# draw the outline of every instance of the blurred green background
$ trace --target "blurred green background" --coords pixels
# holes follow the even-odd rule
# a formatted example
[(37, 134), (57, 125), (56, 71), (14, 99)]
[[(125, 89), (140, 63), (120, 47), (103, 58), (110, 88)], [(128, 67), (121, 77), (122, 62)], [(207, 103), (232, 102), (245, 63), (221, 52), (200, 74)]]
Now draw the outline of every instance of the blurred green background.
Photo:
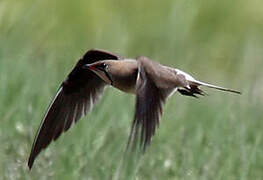
[[(235, 1), (223, 0), (167, 0), (163, 1), (151, 0), (140, 1), (106, 0), (75, 1), (65, 0), (47, 1), (33, 0), (0, 0), (0, 170), (0, 179), (144, 179), (257, 179), (263, 179), (263, 123), (262, 119), (263, 91), (263, 0), (239, 0)], [(48, 105), (54, 96), (59, 85), (71, 70), (79, 58), (90, 48), (105, 49), (124, 56), (133, 58), (139, 55), (147, 56), (163, 64), (179, 68), (191, 74), (198, 79), (239, 90), (243, 92), (242, 96), (206, 89), (209, 95), (199, 99), (186, 97), (176, 94), (170, 98), (165, 106), (161, 125), (153, 139), (152, 144), (145, 155), (141, 156), (134, 154), (129, 158), (123, 158), (134, 110), (134, 96), (126, 94), (112, 88), (107, 89), (102, 100), (88, 116), (84, 118), (73, 128), (39, 155), (32, 170), (28, 170), (27, 161), (34, 136)]]

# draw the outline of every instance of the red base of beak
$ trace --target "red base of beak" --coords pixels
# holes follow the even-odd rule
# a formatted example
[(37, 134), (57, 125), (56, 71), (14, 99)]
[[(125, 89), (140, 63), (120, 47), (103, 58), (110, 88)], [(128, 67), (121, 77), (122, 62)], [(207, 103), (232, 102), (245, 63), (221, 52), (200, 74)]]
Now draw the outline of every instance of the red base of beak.
[(94, 70), (96, 68), (93, 66), (89, 66), (90, 71), (91, 70)]

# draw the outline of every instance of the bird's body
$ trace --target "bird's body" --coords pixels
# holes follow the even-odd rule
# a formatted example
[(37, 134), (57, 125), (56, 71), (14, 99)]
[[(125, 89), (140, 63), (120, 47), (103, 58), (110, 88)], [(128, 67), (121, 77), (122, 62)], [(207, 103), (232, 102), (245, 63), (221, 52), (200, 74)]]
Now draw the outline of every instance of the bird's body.
[(180, 70), (170, 67), (162, 65), (143, 56), (133, 59), (126, 59), (106, 51), (98, 50), (89, 50), (78, 62), (66, 79), (61, 85), (54, 99), (51, 103), (43, 119), (34, 141), (28, 163), (29, 167), (31, 168), (36, 157), (40, 152), (50, 144), (52, 140), (56, 140), (61, 134), (69, 129), (73, 123), (78, 121), (82, 116), (87, 114), (92, 107), (97, 101), (102, 93), (105, 86), (110, 85), (124, 92), (135, 94), (136, 98), (135, 112), (128, 144), (133, 146), (140, 134), (141, 145), (144, 149), (149, 145), (159, 123), (162, 112), (162, 107), (167, 97), (177, 90), (180, 94), (188, 96), (204, 95), (203, 91), (198, 86), (203, 86), (236, 93), (241, 92), (209, 84), (198, 81), (188, 74)]
[(109, 67), (107, 68), (110, 68), (112, 73), (110, 73), (113, 83), (111, 85), (116, 88), (124, 92), (129, 93), (135, 94), (135, 88), (137, 76), (138, 68), (138, 63), (136, 60), (130, 59), (126, 59), (124, 60), (117, 61), (115, 60), (106, 60)]
[[(139, 68), (141, 62), (137, 60), (133, 59), (125, 59), (120, 61), (112, 60), (107, 60), (99, 62), (99, 63), (103, 63), (106, 61), (108, 68), (110, 72), (109, 75), (111, 78), (113, 82), (112, 83), (109, 81), (105, 80), (108, 84), (124, 92), (129, 93), (136, 94), (136, 84)], [(175, 69), (168, 67), (152, 61), (148, 59), (145, 58), (147, 57), (139, 57), (142, 59), (147, 63), (150, 71), (155, 74), (156, 78), (156, 82), (157, 80), (160, 87), (174, 88), (178, 85), (178, 81), (176, 75), (177, 73)], [(99, 71), (97, 74), (95, 70), (94, 72), (102, 79), (107, 79), (107, 78), (104, 73), (102, 75)]]

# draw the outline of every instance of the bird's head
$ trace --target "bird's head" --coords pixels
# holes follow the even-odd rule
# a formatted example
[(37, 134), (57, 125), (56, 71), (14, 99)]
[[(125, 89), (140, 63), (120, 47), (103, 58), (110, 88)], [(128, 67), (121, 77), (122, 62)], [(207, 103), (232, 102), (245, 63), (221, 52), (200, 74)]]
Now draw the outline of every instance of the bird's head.
[(112, 86), (113, 82), (111, 76), (110, 72), (109, 74), (110, 63), (111, 65), (110, 60), (105, 60), (107, 61), (99, 61), (91, 64), (87, 64), (83, 66), (84, 69), (88, 69), (92, 71), (96, 74), (103, 80), (108, 84), (111, 84)]

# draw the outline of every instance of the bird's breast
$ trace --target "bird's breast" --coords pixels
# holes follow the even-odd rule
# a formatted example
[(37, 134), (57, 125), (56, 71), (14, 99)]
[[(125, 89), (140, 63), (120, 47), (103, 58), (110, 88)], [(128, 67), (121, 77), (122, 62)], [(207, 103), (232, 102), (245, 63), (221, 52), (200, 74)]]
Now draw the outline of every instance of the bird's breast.
[(114, 80), (112, 85), (116, 88), (127, 93), (133, 93), (133, 94), (135, 93), (137, 76), (137, 73), (132, 74), (134, 75), (126, 76), (120, 76), (114, 79)]
[(112, 70), (111, 72), (113, 83), (112, 85), (116, 88), (122, 91), (129, 93), (135, 93), (136, 89), (136, 83), (138, 71), (137, 61), (122, 61), (122, 62), (117, 65), (119, 66), (115, 66), (113, 67), (117, 69), (110, 69)]

